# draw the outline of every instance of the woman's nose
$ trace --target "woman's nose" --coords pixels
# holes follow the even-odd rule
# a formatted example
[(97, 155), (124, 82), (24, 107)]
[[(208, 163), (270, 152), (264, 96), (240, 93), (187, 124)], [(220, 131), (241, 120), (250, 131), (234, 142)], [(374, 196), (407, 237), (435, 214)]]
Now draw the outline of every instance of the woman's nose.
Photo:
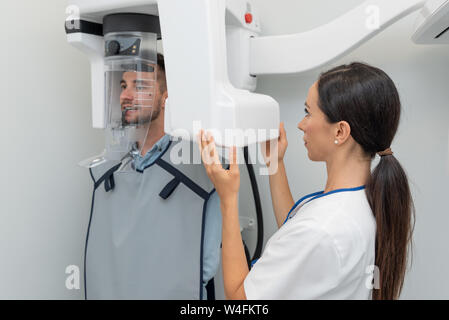
[(304, 132), (304, 119), (300, 121), (297, 126), (298, 128), (299, 129)]

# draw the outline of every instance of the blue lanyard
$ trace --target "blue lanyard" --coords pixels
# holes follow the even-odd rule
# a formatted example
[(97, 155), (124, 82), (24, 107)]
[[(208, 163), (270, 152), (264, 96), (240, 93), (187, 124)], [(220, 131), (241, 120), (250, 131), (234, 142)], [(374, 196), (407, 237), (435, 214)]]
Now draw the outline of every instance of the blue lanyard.
[(362, 186), (354, 188), (346, 188), (333, 190), (326, 193), (323, 191), (316, 192), (305, 196), (297, 201), (290, 210), (283, 224), (285, 224), (290, 217), (291, 212), (303, 201), (306, 199), (311, 198), (306, 203), (305, 201), (304, 205), (309, 202), (315, 199), (329, 195), (335, 193), (349, 191), (357, 191), (365, 188), (364, 184)]

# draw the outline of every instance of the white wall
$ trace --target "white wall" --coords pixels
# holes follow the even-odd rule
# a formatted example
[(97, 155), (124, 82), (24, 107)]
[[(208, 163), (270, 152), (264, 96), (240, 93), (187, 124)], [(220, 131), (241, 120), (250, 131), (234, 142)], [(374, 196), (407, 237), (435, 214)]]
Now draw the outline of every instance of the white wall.
[(102, 150), (103, 140), (101, 133), (91, 128), (90, 89), (89, 66), (85, 56), (66, 43), (64, 27), (66, 1), (53, 0), (41, 1), (0, 1), (2, 16), (0, 63), (2, 75), (0, 79), (2, 124), (0, 128), (1, 145), (0, 214), (0, 299), (18, 298), (23, 299), (70, 299), (83, 297), (83, 290), (67, 290), (65, 286), (65, 270), (68, 265), (78, 265), (82, 271), (85, 235), (87, 226), (92, 188), (90, 177), (87, 171), (77, 166), (78, 161), (98, 153)]
[[(2, 49), (0, 54), (2, 111), (4, 121), (0, 127), (1, 147), (0, 214), (0, 298), (78, 299), (83, 297), (83, 290), (67, 290), (65, 286), (65, 268), (69, 265), (78, 265), (82, 271), (84, 243), (89, 213), (92, 187), (88, 173), (77, 165), (78, 161), (100, 152), (103, 146), (103, 136), (100, 132), (91, 128), (89, 66), (85, 56), (66, 43), (64, 29), (65, 1), (53, 0), (41, 1), (22, 0), (18, 1), (1, 1), (0, 8), (5, 27), (1, 28)], [(408, 172), (415, 201), (417, 219), (415, 233), (414, 261), (405, 283), (403, 298), (449, 298), (449, 281), (444, 272), (449, 269), (449, 258), (447, 253), (449, 212), (444, 200), (449, 189), (446, 182), (449, 174), (448, 146), (449, 94), (449, 47), (416, 46), (409, 39), (415, 14), (398, 23), (334, 65), (355, 60), (368, 62), (385, 70), (395, 81), (401, 94), (404, 110), (401, 126), (392, 147), (395, 154)], [(285, 121), (289, 142), (286, 163), (291, 189), (296, 198), (307, 193), (322, 189), (325, 183), (325, 169), (323, 163), (311, 163), (302, 144), (302, 133), (295, 127), (303, 116), (303, 104), (309, 87), (317, 78), (329, 66), (299, 76), (271, 76), (259, 77), (258, 91), (272, 95), (281, 104), (281, 119)], [(257, 0), (264, 35), (305, 31), (328, 21), (358, 4), (362, 0), (275, 0)], [(265, 218), (265, 242), (276, 229), (272, 211), (267, 177), (258, 176)]]

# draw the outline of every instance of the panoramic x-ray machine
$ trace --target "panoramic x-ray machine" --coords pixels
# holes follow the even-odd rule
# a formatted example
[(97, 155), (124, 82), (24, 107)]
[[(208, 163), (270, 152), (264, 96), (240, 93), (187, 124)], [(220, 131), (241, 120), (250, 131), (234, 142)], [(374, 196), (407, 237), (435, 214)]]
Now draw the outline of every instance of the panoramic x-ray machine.
[[(71, 0), (68, 9), (69, 16), (66, 21), (67, 38), (70, 43), (87, 54), (91, 64), (92, 92), (92, 121), (95, 128), (105, 128), (105, 97), (104, 54), (105, 40), (101, 31), (104, 16), (113, 13), (141, 13), (159, 16), (164, 51), (169, 98), (166, 105), (165, 131), (172, 135), (192, 139), (200, 128), (218, 130), (216, 144), (226, 146), (236, 143), (240, 146), (275, 138), (280, 120), (278, 103), (272, 97), (252, 92), (256, 89), (257, 75), (299, 73), (322, 66), (343, 56), (406, 15), (420, 9), (415, 31), (411, 31), (413, 41), (418, 44), (449, 44), (449, 0), (373, 0), (367, 1), (332, 21), (312, 30), (296, 34), (259, 37), (263, 21), (259, 21), (256, 4), (249, 0), (100, 0), (96, 1), (82, 0)], [(244, 141), (224, 140), (226, 129), (230, 132), (244, 132), (246, 137)], [(256, 132), (260, 128), (267, 136), (245, 132)]]

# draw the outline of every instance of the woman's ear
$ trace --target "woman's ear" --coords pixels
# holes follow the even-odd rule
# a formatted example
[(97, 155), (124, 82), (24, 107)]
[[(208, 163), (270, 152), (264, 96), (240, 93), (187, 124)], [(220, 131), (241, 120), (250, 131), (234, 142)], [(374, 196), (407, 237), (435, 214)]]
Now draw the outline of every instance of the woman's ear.
[(351, 133), (351, 129), (349, 123), (345, 121), (338, 121), (340, 122), (336, 123), (336, 127), (335, 140), (338, 141), (338, 144), (341, 144), (345, 142), (349, 137)]

